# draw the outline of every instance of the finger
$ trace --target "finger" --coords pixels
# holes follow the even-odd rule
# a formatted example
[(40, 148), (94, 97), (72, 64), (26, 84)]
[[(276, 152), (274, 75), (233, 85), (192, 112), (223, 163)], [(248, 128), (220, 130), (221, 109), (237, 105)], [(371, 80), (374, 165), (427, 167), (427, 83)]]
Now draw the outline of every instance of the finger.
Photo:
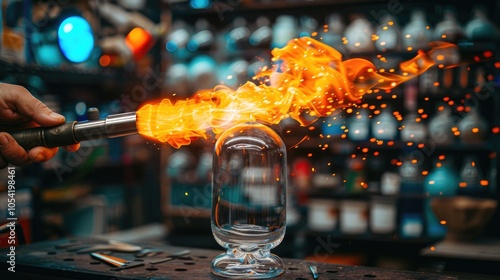
[(70, 152), (76, 152), (80, 147), (80, 143), (75, 144), (62, 147), (67, 151)]
[(28, 156), (31, 161), (39, 163), (44, 162), (49, 160), (55, 156), (58, 150), (58, 148), (35, 147), (28, 152)]
[(31, 163), (30, 159), (29, 159), (27, 151), (23, 148), (14, 140), (10, 134), (1, 132), (0, 135), (0, 153), (4, 160), (11, 164), (19, 166), (23, 166), (27, 165)]
[(50, 109), (43, 103), (39, 100), (34, 97), (28, 90), (21, 86), (11, 85), (12, 87), (10, 91), (9, 90), (7, 96), (9, 99), (9, 103), (13, 105), (16, 112), (25, 117), (32, 120), (40, 125), (45, 126), (52, 126), (63, 123), (65, 120), (64, 116), (54, 112)]

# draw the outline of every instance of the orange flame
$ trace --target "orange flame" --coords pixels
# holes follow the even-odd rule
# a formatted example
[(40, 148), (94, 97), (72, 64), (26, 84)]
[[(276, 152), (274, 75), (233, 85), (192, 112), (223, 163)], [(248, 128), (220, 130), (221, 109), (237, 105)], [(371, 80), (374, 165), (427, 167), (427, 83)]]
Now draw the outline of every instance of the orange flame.
[(305, 113), (316, 118), (330, 115), (337, 109), (352, 106), (365, 94), (371, 93), (373, 89), (389, 90), (404, 82), (417, 76), (438, 63), (436, 57), (456, 46), (452, 44), (443, 42), (433, 43), (431, 50), (427, 52), (421, 51), (412, 59), (399, 64), (402, 75), (377, 71), (376, 67), (368, 60), (357, 58), (342, 61), (342, 56), (336, 49), (311, 38), (304, 37), (291, 40), (284, 48), (272, 50), (275, 66), (258, 74), (254, 79), (261, 83), (248, 82), (235, 90), (220, 85), (211, 90), (201, 90), (190, 98), (173, 103), (167, 98), (156, 104), (146, 104), (137, 111), (137, 126), (140, 134), (163, 143), (167, 143), (176, 148), (190, 144), (192, 140), (199, 138), (207, 138), (207, 131), (211, 128), (215, 135), (236, 124), (251, 121), (258, 121), (270, 124), (277, 124), (286, 117), (291, 117), (304, 126), (311, 123), (310, 118), (306, 118)]

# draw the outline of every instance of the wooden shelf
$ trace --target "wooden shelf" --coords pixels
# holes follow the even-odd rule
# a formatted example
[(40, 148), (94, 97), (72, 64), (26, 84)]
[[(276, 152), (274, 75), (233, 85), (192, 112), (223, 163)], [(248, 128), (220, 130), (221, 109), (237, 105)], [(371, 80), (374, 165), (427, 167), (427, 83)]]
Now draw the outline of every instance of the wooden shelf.
[(39, 66), (35, 65), (26, 65), (0, 60), (0, 79), (2, 76), (13, 75), (17, 79), (21, 81), (27, 79), (31, 76), (39, 76), (45, 83), (54, 84), (69, 85), (73, 84), (76, 85), (117, 84), (121, 84), (125, 81), (135, 81), (137, 78), (121, 69), (111, 68), (82, 69), (75, 67), (60, 68)]
[[(358, 147), (367, 148), (370, 150), (393, 150), (398, 151), (403, 149), (416, 150), (420, 149), (428, 151), (453, 152), (487, 152), (494, 151), (494, 144), (489, 141), (474, 143), (455, 142), (448, 145), (442, 144), (437, 144), (431, 141), (427, 141), (419, 143), (415, 142), (407, 142), (399, 140), (384, 140), (378, 143), (369, 141), (353, 141), (349, 139), (333, 138), (308, 137), (303, 141), (301, 142), (302, 138), (292, 136), (287, 138), (286, 142), (291, 143), (300, 143), (291, 147), (299, 146), (299, 148), (318, 149), (326, 144), (331, 147), (332, 144), (341, 146), (350, 152), (357, 152)], [(410, 146), (409, 143), (413, 143)]]

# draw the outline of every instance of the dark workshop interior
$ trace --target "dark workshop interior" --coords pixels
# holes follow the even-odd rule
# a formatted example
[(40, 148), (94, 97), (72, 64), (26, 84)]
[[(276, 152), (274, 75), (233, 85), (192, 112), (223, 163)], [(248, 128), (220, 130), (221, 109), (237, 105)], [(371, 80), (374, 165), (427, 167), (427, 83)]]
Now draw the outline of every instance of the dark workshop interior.
[[(25, 279), (203, 279), (234, 278), (333, 279), (500, 279), (500, 194), (497, 173), (500, 149), (500, 36), (500, 1), (324, 0), (0, 0), (0, 84), (20, 85), (55, 112), (63, 114), (74, 136), (57, 139), (80, 142), (80, 148), (73, 153), (62, 148), (46, 162), (0, 168), (0, 275), (19, 276)], [(255, 271), (230, 263), (236, 260), (256, 265)], [(52, 137), (50, 130), (41, 141)]]

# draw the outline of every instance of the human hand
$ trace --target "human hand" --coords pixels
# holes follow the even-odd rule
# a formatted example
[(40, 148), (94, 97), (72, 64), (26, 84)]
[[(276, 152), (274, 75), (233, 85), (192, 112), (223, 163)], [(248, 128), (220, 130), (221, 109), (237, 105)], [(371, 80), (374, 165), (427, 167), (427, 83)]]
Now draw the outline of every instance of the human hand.
[[(50, 110), (46, 105), (36, 98), (26, 89), (22, 86), (0, 83), (0, 169), (4, 168), (9, 164), (20, 166), (24, 166), (34, 162), (44, 162), (54, 157), (59, 148), (36, 147), (27, 151), (17, 143), (13, 137), (8, 132), (14, 130), (40, 126), (47, 127), (54, 126), (65, 122), (65, 117)], [(69, 151), (75, 151), (79, 149), (79, 144), (68, 146), (64, 148)]]

